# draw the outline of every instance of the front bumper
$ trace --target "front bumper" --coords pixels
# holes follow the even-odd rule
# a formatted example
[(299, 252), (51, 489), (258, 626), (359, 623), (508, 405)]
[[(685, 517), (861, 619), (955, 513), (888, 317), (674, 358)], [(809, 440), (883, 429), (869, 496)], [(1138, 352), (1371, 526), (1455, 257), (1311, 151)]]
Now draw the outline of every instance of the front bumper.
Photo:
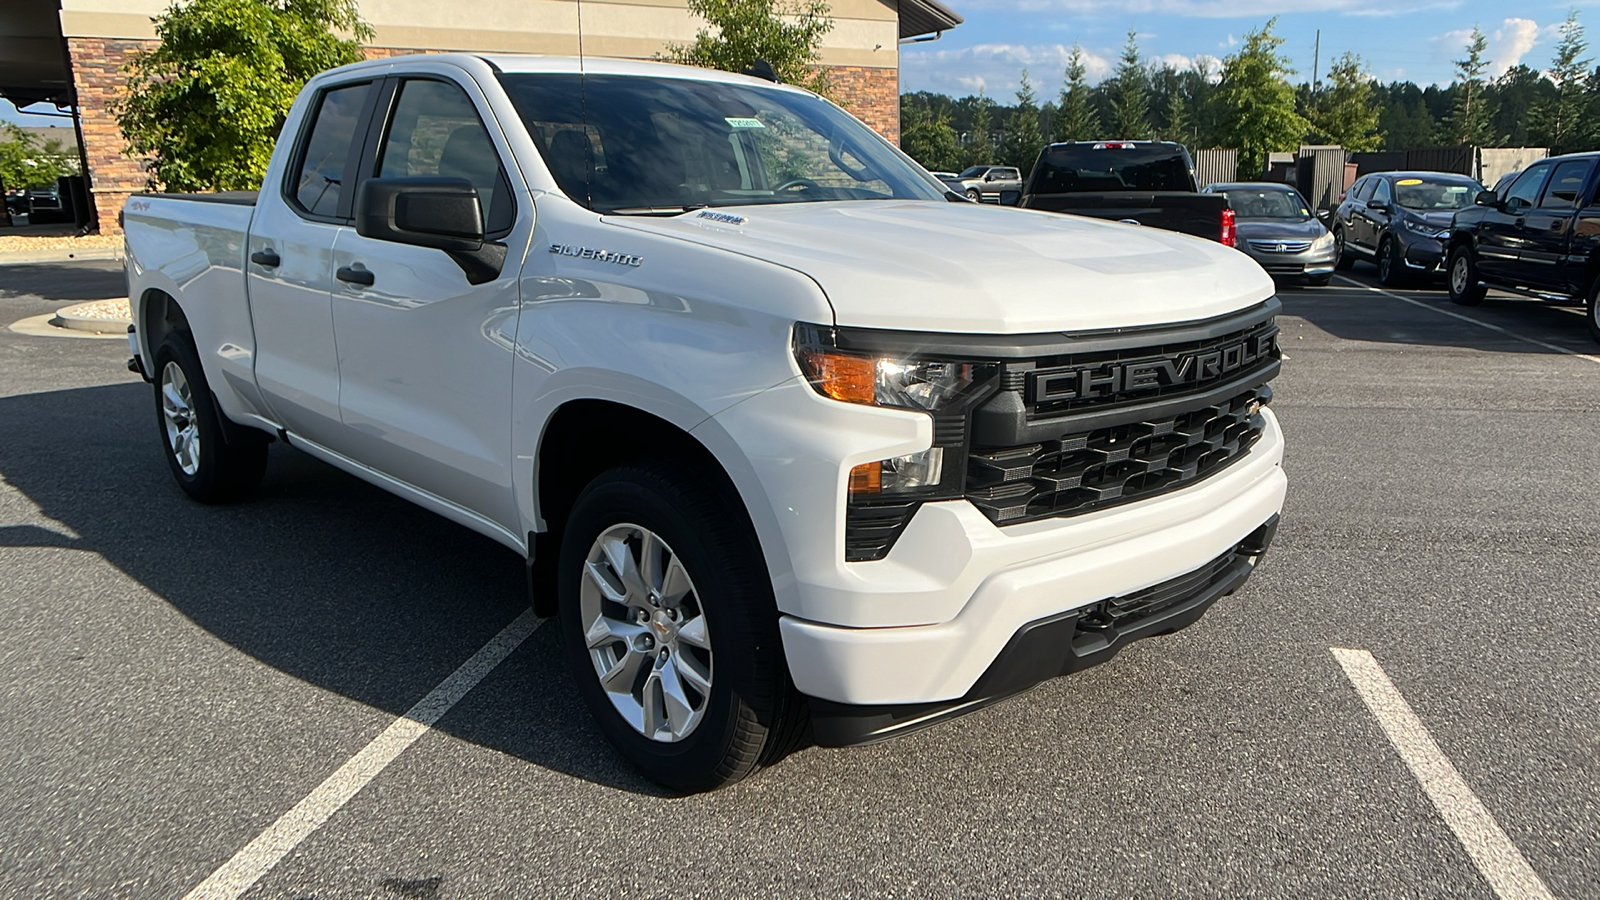
[(1128, 643), (1147, 637), (1172, 633), (1198, 620), (1213, 603), (1241, 587), (1271, 544), (1279, 521), (1276, 514), (1243, 540), (1201, 568), (1139, 592), (1029, 622), (1016, 631), (1003, 649), (965, 696), (950, 701), (914, 704), (882, 705), (844, 704), (812, 698), (810, 705), (814, 740), (821, 746), (843, 746), (876, 742), (962, 715), (1026, 691), (1051, 678), (1070, 674), (1109, 660)]
[(1425, 272), (1429, 274), (1442, 274), (1445, 257), (1444, 244), (1438, 240), (1408, 234), (1401, 241), (1403, 248), (1402, 259), (1407, 269), (1416, 272)]
[(1304, 276), (1317, 276), (1333, 273), (1337, 255), (1333, 245), (1322, 251), (1309, 250), (1298, 253), (1270, 253), (1258, 251), (1246, 244), (1242, 249), (1270, 275), (1281, 277)]
[[(809, 616), (792, 609), (779, 621), (792, 677), (800, 691), (819, 700), (852, 705), (899, 705), (955, 702), (967, 697), (1016, 634), (1034, 622), (1082, 610), (1111, 598), (1125, 597), (1196, 571), (1230, 551), (1280, 513), (1287, 483), (1281, 467), (1283, 440), (1275, 419), (1268, 409), (1261, 439), (1233, 465), (1195, 485), (1125, 507), (998, 528), (965, 500), (924, 504), (885, 561), (849, 564), (851, 584), (827, 584), (827, 575), (796, 568)], [(879, 622), (859, 620), (896, 610), (903, 616), (919, 610), (927, 623), (878, 628)]]

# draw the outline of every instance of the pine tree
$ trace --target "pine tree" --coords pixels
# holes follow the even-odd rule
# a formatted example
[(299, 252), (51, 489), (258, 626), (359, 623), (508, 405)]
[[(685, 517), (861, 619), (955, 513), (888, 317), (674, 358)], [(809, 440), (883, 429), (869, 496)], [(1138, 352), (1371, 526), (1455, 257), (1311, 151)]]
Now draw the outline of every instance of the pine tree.
[(1296, 111), (1296, 95), (1285, 76), (1291, 72), (1286, 58), (1277, 51), (1284, 40), (1271, 32), (1277, 22), (1275, 17), (1259, 30), (1246, 33), (1240, 50), (1225, 60), (1221, 82), (1215, 95), (1218, 119), (1218, 138), (1221, 145), (1239, 148), (1239, 177), (1252, 178), (1264, 173), (1268, 153), (1292, 150), (1306, 134), (1308, 124)]
[(1099, 117), (1091, 101), (1091, 90), (1086, 80), (1086, 69), (1081, 46), (1074, 44), (1065, 69), (1065, 82), (1059, 97), (1057, 113), (1054, 122), (1054, 140), (1061, 141), (1094, 140), (1100, 136), (1101, 126)]
[(1537, 134), (1548, 144), (1553, 154), (1572, 152), (1579, 147), (1589, 126), (1583, 117), (1590, 100), (1585, 91), (1590, 59), (1580, 57), (1587, 47), (1578, 11), (1573, 9), (1560, 29), (1561, 35), (1548, 77), (1556, 89), (1556, 95), (1537, 106), (1533, 115)]
[(1455, 103), (1445, 125), (1451, 142), (1480, 147), (1491, 144), (1491, 112), (1487, 103), (1484, 74), (1490, 62), (1483, 57), (1487, 46), (1486, 37), (1475, 24), (1465, 58), (1453, 61), (1457, 75)]
[(992, 102), (981, 91), (976, 100), (971, 121), (971, 141), (967, 148), (966, 161), (967, 166), (994, 164), (995, 154), (991, 136), (991, 110)]
[(1315, 134), (1326, 142), (1340, 145), (1350, 152), (1363, 152), (1374, 150), (1383, 142), (1379, 128), (1379, 110), (1374, 102), (1372, 84), (1361, 57), (1347, 52), (1334, 62), (1328, 72), (1329, 87), (1323, 90), (1316, 99), (1310, 115)]
[(1142, 64), (1137, 44), (1137, 32), (1130, 28), (1110, 93), (1113, 131), (1118, 138), (1128, 140), (1149, 138), (1149, 124), (1148, 75)]
[(1027, 70), (1023, 69), (1020, 86), (1016, 94), (1017, 106), (1009, 117), (1002, 144), (1002, 158), (1005, 164), (1017, 167), (1025, 173), (1032, 167), (1044, 143), (1039, 124), (1039, 113), (1036, 97)]

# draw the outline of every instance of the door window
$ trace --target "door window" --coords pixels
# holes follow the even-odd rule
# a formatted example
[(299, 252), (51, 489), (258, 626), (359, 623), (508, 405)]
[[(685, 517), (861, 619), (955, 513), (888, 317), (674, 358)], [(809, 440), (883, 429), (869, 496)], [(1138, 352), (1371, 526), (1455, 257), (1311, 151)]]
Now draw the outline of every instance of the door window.
[(1559, 164), (1554, 170), (1544, 191), (1540, 206), (1549, 209), (1570, 209), (1576, 206), (1582, 189), (1588, 178), (1592, 163), (1587, 160), (1574, 160)]
[(1363, 202), (1370, 198), (1372, 189), (1377, 179), (1369, 176), (1364, 178), (1354, 187), (1353, 192), (1354, 199)]
[(1551, 169), (1547, 164), (1530, 168), (1517, 179), (1508, 190), (1505, 197), (1505, 205), (1508, 210), (1524, 209), (1533, 206)]
[(314, 216), (333, 217), (339, 215), (342, 183), (371, 83), (336, 87), (321, 94), (289, 188), (288, 197), (300, 211)]
[(1372, 201), (1392, 205), (1392, 195), (1389, 183), (1386, 179), (1379, 178), (1374, 180), (1375, 186), (1371, 199)]
[(445, 81), (414, 79), (401, 83), (385, 134), (378, 162), (378, 178), (451, 177), (468, 180), (478, 192), (485, 233), (491, 235), (508, 231), (516, 215), (509, 185), (492, 142), (468, 95), (457, 85)]

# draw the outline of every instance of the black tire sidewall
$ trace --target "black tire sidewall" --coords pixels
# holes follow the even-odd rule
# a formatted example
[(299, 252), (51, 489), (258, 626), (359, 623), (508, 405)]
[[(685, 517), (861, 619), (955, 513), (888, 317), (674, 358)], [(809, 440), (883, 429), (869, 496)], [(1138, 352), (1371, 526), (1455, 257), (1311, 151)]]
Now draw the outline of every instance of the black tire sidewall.
[(1591, 281), (1587, 297), (1586, 320), (1591, 336), (1595, 341), (1600, 341), (1600, 276)]
[[(1459, 245), (1451, 251), (1447, 261), (1446, 278), (1447, 288), (1452, 301), (1459, 305), (1468, 306), (1475, 306), (1481, 303), (1486, 293), (1486, 289), (1478, 283), (1479, 279), (1471, 248), (1465, 245)], [(1455, 284), (1455, 271), (1458, 263), (1464, 264), (1466, 268), (1465, 287), (1458, 293)]]
[(1338, 253), (1334, 264), (1337, 270), (1346, 271), (1352, 268), (1356, 260), (1346, 247), (1345, 242), (1345, 230), (1341, 227), (1336, 227), (1333, 232)]
[[(603, 733), (647, 778), (681, 791), (710, 790), (752, 772), (788, 682), (769, 579), (754, 538), (717, 493), (692, 487), (695, 481), (663, 464), (618, 468), (597, 478), (579, 496), (562, 536), (558, 577), (558, 622), (572, 676)], [(657, 533), (685, 564), (708, 624), (712, 645), (712, 688), (704, 716), (694, 732), (680, 742), (656, 742), (639, 733), (616, 712), (600, 683), (587, 652), (578, 598), (583, 566), (593, 542), (603, 531), (619, 523), (630, 523)]]
[[(207, 382), (196, 350), (190, 338), (184, 332), (171, 332), (156, 350), (153, 370), (158, 436), (170, 471), (183, 491), (204, 502), (216, 494), (219, 488), (218, 455), (223, 438)], [(176, 460), (174, 449), (167, 435), (162, 403), (162, 390), (164, 371), (168, 363), (175, 363), (181, 370), (189, 386), (191, 411), (195, 419), (200, 443), (197, 469), (193, 475), (184, 472)]]
[(1376, 256), (1376, 260), (1379, 270), (1379, 282), (1390, 287), (1402, 285), (1404, 267), (1400, 254), (1398, 242), (1391, 236), (1386, 236), (1379, 245)]

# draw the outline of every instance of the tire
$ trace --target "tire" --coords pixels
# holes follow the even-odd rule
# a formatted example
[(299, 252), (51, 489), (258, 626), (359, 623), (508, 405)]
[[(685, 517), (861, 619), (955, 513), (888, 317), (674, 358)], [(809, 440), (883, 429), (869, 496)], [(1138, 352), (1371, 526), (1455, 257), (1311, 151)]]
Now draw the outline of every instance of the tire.
[(1349, 271), (1354, 265), (1356, 260), (1346, 249), (1344, 228), (1339, 227), (1334, 230), (1335, 242), (1338, 253), (1335, 264), (1336, 269), (1340, 271)]
[(192, 499), (205, 504), (227, 503), (245, 498), (258, 487), (266, 471), (268, 435), (244, 428), (225, 429), (191, 337), (186, 331), (170, 332), (155, 352), (153, 372), (156, 421), (166, 460), (176, 482)]
[(1447, 272), (1448, 288), (1451, 300), (1458, 305), (1471, 307), (1482, 305), (1488, 289), (1479, 280), (1471, 247), (1466, 244), (1460, 244), (1451, 251)]
[(1306, 279), (1307, 286), (1322, 287), (1328, 286), (1331, 282), (1331, 275), (1327, 275), (1311, 276)]
[[(803, 729), (804, 705), (791, 683), (781, 644), (771, 583), (758, 544), (736, 501), (706, 487), (706, 480), (685, 464), (653, 463), (612, 469), (587, 486), (576, 501), (561, 543), (558, 617), (568, 662), (579, 691), (607, 739), (648, 779), (685, 793), (711, 790), (740, 780), (792, 748)], [(645, 565), (647, 546), (654, 547), (656, 563)], [(601, 673), (614, 676), (608, 689)]]
[(1600, 342), (1600, 278), (1596, 278), (1591, 284), (1589, 288), (1587, 300), (1586, 319), (1591, 336), (1595, 341)]
[(1391, 237), (1385, 236), (1379, 245), (1375, 259), (1380, 283), (1388, 287), (1404, 287), (1408, 281), (1398, 242)]
[(966, 192), (967, 199), (978, 204), (982, 202), (982, 196), (980, 191), (976, 189), (968, 189)]

